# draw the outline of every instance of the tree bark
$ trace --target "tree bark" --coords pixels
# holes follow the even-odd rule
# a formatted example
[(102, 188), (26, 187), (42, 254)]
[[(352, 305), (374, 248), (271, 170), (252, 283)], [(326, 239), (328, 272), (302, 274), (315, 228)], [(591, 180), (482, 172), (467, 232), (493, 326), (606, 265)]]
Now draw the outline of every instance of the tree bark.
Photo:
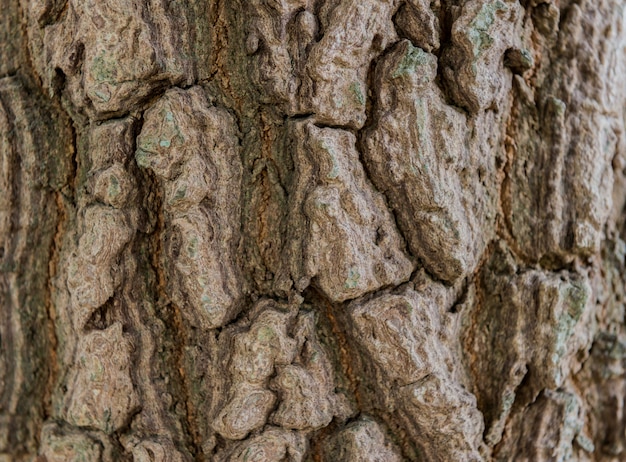
[(213, 0), (208, 2), (140, 0), (1, 0), (0, 39), (0, 461), (506, 461), (619, 461), (625, 458), (626, 334), (625, 324), (626, 186), (625, 90), (626, 54), (625, 8), (620, 0)]

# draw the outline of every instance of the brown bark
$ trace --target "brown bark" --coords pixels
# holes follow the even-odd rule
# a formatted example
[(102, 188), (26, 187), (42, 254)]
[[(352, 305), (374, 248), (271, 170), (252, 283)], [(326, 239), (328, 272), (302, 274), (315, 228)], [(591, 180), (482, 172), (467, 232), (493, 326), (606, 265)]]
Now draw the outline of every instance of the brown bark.
[(232, 0), (159, 2), (151, 0), (1, 0), (0, 47), (0, 460), (177, 461), (457, 461), (544, 460), (619, 461), (625, 457), (626, 346), (624, 280), (626, 245), (625, 43), (624, 8), (618, 0), (437, 0)]

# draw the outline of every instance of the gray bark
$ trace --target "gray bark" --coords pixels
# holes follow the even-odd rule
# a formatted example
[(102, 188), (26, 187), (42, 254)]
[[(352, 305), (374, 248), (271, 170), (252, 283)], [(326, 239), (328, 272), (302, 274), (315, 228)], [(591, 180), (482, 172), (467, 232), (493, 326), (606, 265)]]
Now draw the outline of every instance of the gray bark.
[(620, 0), (213, 0), (208, 2), (139, 0), (1, 0), (0, 35), (0, 460), (83, 461), (554, 461), (617, 461), (626, 458), (626, 390), (625, 267), (626, 263), (625, 10)]

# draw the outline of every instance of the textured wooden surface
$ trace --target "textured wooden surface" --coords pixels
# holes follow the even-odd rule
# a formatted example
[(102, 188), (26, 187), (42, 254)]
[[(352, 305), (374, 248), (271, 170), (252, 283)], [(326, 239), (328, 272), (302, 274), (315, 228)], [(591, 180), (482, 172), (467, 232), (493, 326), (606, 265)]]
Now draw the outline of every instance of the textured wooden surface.
[(425, 461), (621, 461), (626, 457), (626, 291), (626, 140), (625, 136), (626, 14), (621, 0), (211, 0), (206, 2), (141, 0), (0, 0), (0, 461)]

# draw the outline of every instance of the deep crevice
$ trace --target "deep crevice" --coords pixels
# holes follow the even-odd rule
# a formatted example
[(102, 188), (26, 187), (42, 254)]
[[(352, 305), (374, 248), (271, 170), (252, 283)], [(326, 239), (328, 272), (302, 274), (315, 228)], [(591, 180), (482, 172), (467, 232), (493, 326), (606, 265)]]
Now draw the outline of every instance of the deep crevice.
[[(184, 445), (196, 461), (204, 461), (200, 440), (194, 420), (193, 409), (189, 392), (190, 386), (186, 373), (185, 350), (190, 334), (185, 325), (180, 309), (171, 300), (167, 292), (167, 276), (162, 262), (164, 254), (163, 239), (166, 223), (161, 186), (158, 180), (150, 170), (140, 168), (133, 158), (129, 161), (140, 184), (145, 191), (142, 209), (147, 215), (149, 224), (144, 233), (139, 232), (136, 239), (149, 250), (142, 263), (149, 269), (153, 277), (148, 283), (153, 297), (156, 314), (166, 327), (168, 335), (159, 342), (155, 341), (155, 348), (168, 351), (169, 357), (163, 360), (161, 367), (175, 365), (167, 369), (175, 373), (175, 379), (167, 388), (175, 398), (181, 395), (173, 388), (176, 381), (180, 384), (185, 412), (182, 422)], [(143, 127), (144, 119), (142, 111), (138, 116), (133, 128), (133, 153), (137, 150), (137, 139)], [(160, 410), (165, 413), (168, 418), (181, 419), (179, 415), (171, 415), (171, 410), (164, 407)]]
[(86, 333), (93, 330), (105, 330), (111, 326), (115, 321), (114, 313), (116, 306), (120, 304), (117, 296), (113, 295), (102, 305), (93, 311), (83, 328)]

